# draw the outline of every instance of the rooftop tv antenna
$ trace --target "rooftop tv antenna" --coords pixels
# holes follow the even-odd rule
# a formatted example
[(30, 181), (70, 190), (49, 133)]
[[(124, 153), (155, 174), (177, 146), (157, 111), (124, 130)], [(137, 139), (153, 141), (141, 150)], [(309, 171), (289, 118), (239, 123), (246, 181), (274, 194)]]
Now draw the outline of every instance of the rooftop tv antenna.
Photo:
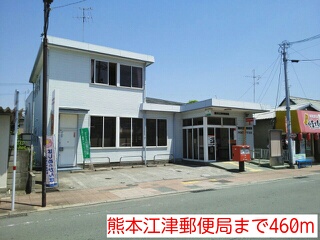
[(81, 17), (77, 17), (77, 18), (82, 20), (82, 41), (84, 41), (84, 28), (85, 22), (89, 22), (87, 21), (92, 20), (91, 11), (94, 10), (90, 7), (88, 8), (78, 8), (82, 11), (82, 15)]
[(253, 78), (253, 92), (254, 90), (253, 95), (253, 102), (255, 102), (255, 86), (259, 84), (259, 82), (258, 82), (261, 77), (261, 76), (258, 75), (257, 77), (255, 74), (255, 69), (252, 70), (253, 74), (252, 76), (244, 76), (247, 77)]

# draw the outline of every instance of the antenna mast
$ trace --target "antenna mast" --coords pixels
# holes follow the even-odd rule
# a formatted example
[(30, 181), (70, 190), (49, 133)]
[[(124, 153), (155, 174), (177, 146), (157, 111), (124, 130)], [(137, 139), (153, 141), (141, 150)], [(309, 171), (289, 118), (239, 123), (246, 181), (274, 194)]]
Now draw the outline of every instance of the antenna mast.
[(92, 19), (91, 12), (89, 11), (94, 10), (90, 7), (88, 8), (80, 8), (78, 9), (82, 10), (82, 15), (81, 17), (77, 17), (78, 19), (82, 19), (82, 41), (84, 41), (84, 24), (87, 20)]
[(252, 70), (253, 74), (252, 76), (244, 76), (247, 77), (253, 78), (253, 89), (254, 87), (253, 96), (253, 102), (255, 102), (255, 86), (259, 84), (259, 82), (258, 82), (261, 77), (259, 76), (261, 75), (256, 76), (255, 73), (255, 69)]

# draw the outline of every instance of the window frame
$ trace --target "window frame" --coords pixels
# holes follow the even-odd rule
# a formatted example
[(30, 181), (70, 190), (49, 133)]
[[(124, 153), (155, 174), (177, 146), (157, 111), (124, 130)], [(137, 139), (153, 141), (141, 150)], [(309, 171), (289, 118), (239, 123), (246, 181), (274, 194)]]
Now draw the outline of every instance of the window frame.
[[(99, 84), (107, 86), (117, 86), (117, 70), (118, 66), (117, 63), (109, 61), (107, 61), (96, 59), (91, 59), (91, 83), (94, 84)], [(107, 79), (106, 84), (103, 80), (103, 82), (99, 82), (97, 79), (97, 63), (100, 62), (104, 64), (107, 64)], [(110, 66), (111, 64), (112, 66), (112, 67)]]
[[(143, 147), (143, 118), (120, 117), (119, 120), (119, 128), (120, 130), (118, 135), (119, 139), (119, 147), (122, 148), (126, 148), (124, 147), (131, 148), (139, 148)], [(129, 133), (131, 135), (128, 137), (128, 132), (123, 132), (122, 127), (122, 123), (120, 122), (126, 120), (126, 121), (130, 120), (130, 129)], [(127, 141), (123, 142), (122, 140), (123, 138), (129, 138), (129, 141)], [(141, 132), (139, 133), (139, 128), (135, 128), (133, 127), (138, 126), (140, 125)], [(123, 129), (128, 131), (128, 128)], [(128, 123), (129, 122), (125, 123), (128, 124)]]
[[(116, 117), (106, 116), (91, 115), (90, 118), (90, 147), (93, 148), (112, 148), (116, 147), (116, 134), (117, 130)], [(114, 140), (109, 142), (113, 142), (112, 146), (105, 146), (105, 139), (106, 141), (105, 135), (105, 131), (106, 129), (105, 124), (105, 119), (113, 119), (114, 126), (113, 124), (114, 129), (111, 134), (114, 136)], [(93, 121), (92, 118), (101, 118), (101, 127), (99, 135), (100, 139), (101, 140), (95, 140), (98, 141), (96, 145), (95, 143), (95, 146), (92, 146), (93, 141), (94, 142), (92, 138), (93, 131), (92, 130), (93, 124), (92, 126)], [(110, 127), (110, 124), (107, 125)]]
[[(168, 129), (167, 123), (167, 119), (161, 119), (149, 118), (147, 119), (146, 120), (146, 147), (167, 147), (168, 143), (168, 133), (167, 129)], [(149, 134), (148, 125), (148, 121), (154, 121), (154, 122), (150, 128), (156, 130), (151, 132), (156, 133), (154, 134), (156, 135), (151, 137), (154, 138), (149, 142), (150, 139), (148, 138), (152, 135)], [(165, 124), (165, 128), (163, 132), (160, 131), (161, 122), (164, 122)], [(153, 144), (155, 141), (155, 145), (151, 145), (150, 142), (152, 141)], [(162, 145), (162, 141), (164, 142)]]
[[(143, 67), (135, 66), (124, 64), (120, 64), (120, 68), (119, 85), (121, 87), (133, 88), (138, 89), (143, 89), (144, 87), (144, 74)], [(129, 81), (128, 76), (125, 77), (122, 73), (122, 71), (125, 71), (125, 68), (130, 68), (130, 79)], [(136, 79), (135, 76), (135, 69), (140, 71), (141, 78)], [(136, 75), (138, 76), (139, 74), (138, 72)], [(129, 84), (128, 80), (129, 82), (130, 80), (130, 86)], [(136, 82), (137, 80), (137, 84)], [(128, 72), (128, 69), (127, 70)]]

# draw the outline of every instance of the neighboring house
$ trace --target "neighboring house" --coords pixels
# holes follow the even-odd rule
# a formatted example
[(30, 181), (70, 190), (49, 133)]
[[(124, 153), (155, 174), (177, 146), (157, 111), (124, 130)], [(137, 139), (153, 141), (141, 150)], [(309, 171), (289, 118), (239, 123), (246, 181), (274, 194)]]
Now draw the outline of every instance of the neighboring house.
[[(291, 126), (293, 135), (294, 153), (297, 154), (304, 153), (307, 157), (311, 157), (315, 159), (315, 161), (320, 162), (320, 143), (319, 139), (320, 129), (320, 100), (315, 100), (304, 98), (294, 97), (290, 97)], [(269, 143), (268, 135), (269, 129), (280, 129), (283, 133), (283, 138), (284, 148), (286, 148), (285, 140), (286, 138), (286, 104), (284, 99), (279, 106), (279, 107), (267, 113), (254, 114), (256, 120), (255, 133), (255, 148), (266, 148)]]
[[(195, 161), (205, 161), (228, 160), (232, 159), (231, 148), (233, 144), (249, 144), (253, 148), (253, 126), (245, 119), (251, 119), (254, 113), (267, 111), (269, 107), (254, 103), (249, 103), (215, 99), (210, 99), (190, 104), (186, 104), (146, 97), (147, 67), (155, 62), (153, 56), (135, 53), (63, 39), (52, 37), (48, 38), (48, 113), (47, 133), (56, 136), (58, 167), (73, 167), (83, 162), (79, 132), (81, 128), (89, 128), (91, 147), (91, 160), (95, 163), (101, 163), (125, 161), (145, 161), (163, 158), (170, 159), (174, 158)], [(41, 44), (29, 81), (33, 84), (33, 91), (26, 101), (26, 132), (31, 132), (38, 137), (42, 135), (42, 69), (43, 65)], [(40, 163), (40, 155), (38, 155), (36, 163)], [(34, 148), (39, 154), (39, 145)]]

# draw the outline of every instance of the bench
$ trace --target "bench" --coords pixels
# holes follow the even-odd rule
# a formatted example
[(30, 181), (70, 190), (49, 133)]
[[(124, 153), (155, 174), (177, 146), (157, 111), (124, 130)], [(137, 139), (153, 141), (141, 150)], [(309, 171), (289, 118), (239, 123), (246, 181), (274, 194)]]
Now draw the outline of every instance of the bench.
[(300, 160), (296, 160), (296, 163), (299, 169), (304, 166), (306, 166), (310, 165), (312, 168), (312, 164), (313, 160), (311, 159), (298, 159)]

